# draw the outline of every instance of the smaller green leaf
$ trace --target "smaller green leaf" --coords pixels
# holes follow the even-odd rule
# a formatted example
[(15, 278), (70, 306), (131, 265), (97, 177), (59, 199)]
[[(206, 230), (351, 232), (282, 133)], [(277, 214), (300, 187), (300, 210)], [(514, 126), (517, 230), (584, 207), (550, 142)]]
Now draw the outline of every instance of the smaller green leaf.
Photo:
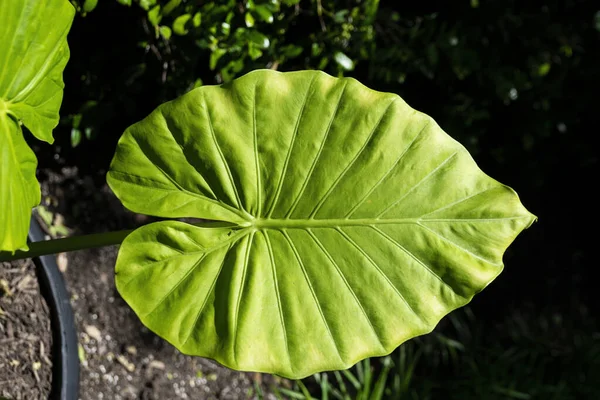
[[(322, 396), (322, 400), (329, 400), (329, 396), (330, 386), (328, 382), (328, 374), (324, 373), (320, 375), (322, 378), (319, 383), (320, 383)], [(319, 374), (315, 375), (319, 376)]]
[(343, 10), (336, 12), (334, 15), (334, 21), (337, 23), (342, 23), (344, 22), (349, 11), (350, 10)]
[(164, 6), (163, 10), (163, 14), (166, 16), (170, 14), (174, 9), (180, 5), (181, 1), (182, 0), (171, 0)]
[(211, 53), (209, 62), (209, 66), (211, 70), (215, 70), (218, 62), (221, 57), (225, 54), (226, 54), (226, 50), (219, 48), (217, 48)]
[(119, 3), (126, 6), (131, 6), (132, 2), (132, 0), (117, 0), (118, 2)]
[(187, 28), (186, 27), (186, 23), (192, 18), (191, 14), (184, 14), (179, 16), (178, 16), (175, 20), (173, 24), (173, 32), (178, 35), (185, 35), (189, 32)]
[(225, 19), (225, 21), (227, 24), (231, 24), (231, 22), (233, 18), (235, 15), (231, 10), (227, 15)]
[(201, 25), (201, 14), (200, 12), (196, 12), (192, 20), (193, 26), (197, 28)]
[(81, 363), (85, 362), (86, 360), (86, 355), (85, 350), (81, 344), (78, 344), (78, 357)]
[(349, 71), (353, 70), (354, 68), (354, 63), (347, 55), (339, 51), (334, 54), (334, 58), (338, 65), (340, 65), (344, 70)]
[(254, 18), (250, 12), (247, 12), (245, 15), (245, 23), (247, 27), (253, 27), (255, 23), (255, 22)]
[(384, 398), (384, 393), (386, 384), (391, 366), (389, 365), (385, 365), (381, 372), (375, 384), (372, 392), (370, 393), (369, 400), (380, 400)]
[(364, 398), (366, 400), (366, 395), (370, 392), (371, 388), (372, 378), (372, 371), (369, 357), (361, 362), (361, 364), (364, 364), (364, 376), (362, 388), (360, 398)]
[(168, 40), (171, 38), (172, 32), (170, 27), (166, 26), (160, 26), (159, 31), (162, 36), (167, 40)]
[(597, 11), (594, 18), (595, 24), (595, 26), (596, 30), (600, 31), (600, 11)]
[(238, 59), (234, 61), (233, 61), (228, 64), (228, 67), (236, 74), (242, 71), (244, 67), (244, 64), (243, 59)]
[(282, 52), (285, 57), (290, 58), (294, 58), (298, 56), (302, 53), (303, 49), (302, 47), (294, 45), (289, 45), (282, 48)]
[(320, 61), (317, 69), (321, 70), (325, 69), (329, 62), (329, 58), (327, 57), (322, 57)]
[(228, 82), (235, 78), (240, 71), (244, 69), (244, 63), (243, 59), (236, 59), (238, 60), (230, 61), (220, 72), (224, 82)]
[(90, 140), (94, 138), (95, 136), (95, 132), (93, 128), (91, 127), (86, 127), (84, 130), (84, 134), (87, 139)]
[(203, 82), (201, 78), (197, 78), (194, 82), (192, 86), (192, 89), (194, 89), (202, 86), (203, 84)]
[(272, 23), (274, 19), (272, 13), (265, 5), (255, 6), (254, 10), (259, 17), (264, 21), (268, 23)]
[(250, 44), (248, 48), (248, 53), (251, 59), (254, 60), (255, 60), (261, 57), (263, 53), (261, 50)]
[[(563, 45), (560, 49), (561, 53), (562, 53), (567, 57), (571, 57), (573, 54), (573, 50), (571, 46), (567, 45)], [(598, 30), (600, 30), (600, 12), (598, 13), (599, 19), (599, 26)]]
[(86, 13), (93, 11), (96, 8), (98, 0), (85, 0), (83, 5), (82, 10)]
[(306, 400), (316, 400), (311, 396), (309, 391), (307, 387), (304, 385), (302, 381), (298, 380), (297, 383), (302, 392), (305, 397)]
[(551, 68), (551, 67), (550, 63), (542, 63), (538, 68), (537, 74), (541, 77), (546, 76), (549, 72)]
[(231, 69), (228, 65), (227, 67), (220, 70), (219, 72), (223, 81), (224, 82), (228, 82), (232, 80), (235, 77), (231, 70)]
[(343, 375), (347, 378), (354, 387), (356, 390), (360, 390), (361, 386), (360, 380), (362, 380), (363, 379), (362, 374), (362, 362), (360, 362), (356, 364), (357, 373), (359, 374), (359, 378), (356, 377), (349, 369), (341, 371)]
[(139, 3), (140, 7), (145, 10), (148, 11), (152, 6), (156, 5), (156, 0), (140, 0)]
[(81, 112), (72, 116), (72, 127), (75, 128), (79, 128), (81, 122), (82, 116)]
[(81, 132), (78, 128), (72, 128), (71, 133), (71, 144), (72, 148), (74, 148), (78, 146), (80, 144), (81, 140), (82, 137)]
[(221, 25), (221, 32), (226, 36), (228, 36), (230, 32), (230, 28), (231, 28), (230, 24), (226, 22), (223, 22)]
[(160, 5), (158, 5), (154, 7), (149, 11), (148, 12), (148, 19), (150, 23), (154, 26), (157, 26), (160, 22), (162, 18), (162, 16), (160, 10)]
[(259, 48), (263, 49), (267, 49), (270, 45), (270, 41), (269, 40), (266, 36), (259, 32), (254, 30), (250, 30), (249, 32), (248, 30), (248, 38), (250, 42), (254, 43), (259, 46)]
[(282, 394), (289, 397), (291, 399), (293, 399), (306, 400), (307, 398), (304, 394), (288, 389), (283, 388), (279, 388), (278, 391)]
[(211, 47), (207, 40), (203, 38), (199, 40), (196, 40), (195, 42), (196, 46), (197, 46), (202, 49), (208, 49)]
[(319, 44), (315, 43), (313, 43), (311, 47), (311, 55), (314, 57), (320, 55), (323, 49)]
[(83, 113), (91, 110), (98, 106), (98, 102), (94, 100), (88, 100), (82, 105), (80, 109), (80, 113)]

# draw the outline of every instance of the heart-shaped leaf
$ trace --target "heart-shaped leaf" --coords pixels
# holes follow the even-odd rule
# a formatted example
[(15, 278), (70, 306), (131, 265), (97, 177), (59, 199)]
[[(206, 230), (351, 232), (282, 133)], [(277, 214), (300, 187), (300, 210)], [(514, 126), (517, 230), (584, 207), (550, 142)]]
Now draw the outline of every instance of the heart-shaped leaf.
[(121, 138), (107, 180), (125, 206), (136, 212), (165, 217), (191, 217), (222, 221), (195, 225), (175, 221), (155, 223), (138, 229), (123, 242), (116, 265), (116, 285), (121, 294), (148, 327), (186, 353), (212, 358), (232, 368), (273, 373), (300, 379), (316, 371), (347, 368), (362, 358), (386, 354), (411, 337), (431, 331), (445, 314), (465, 304), (501, 272), (503, 252), (516, 236), (536, 219), (521, 204), (515, 192), (482, 173), (464, 147), (444, 133), (431, 118), (412, 109), (397, 95), (372, 91), (353, 79), (338, 79), (317, 71), (283, 73), (257, 70), (224, 86), (203, 86), (159, 107), (144, 120), (130, 127)]
[(20, 123), (24, 124), (38, 139), (53, 143), (52, 131), (58, 123), (59, 117), (58, 113), (62, 99), (63, 89), (62, 73), (70, 55), (66, 39), (75, 12), (73, 6), (66, 0), (3, 0), (0, 13), (0, 236), (0, 250), (14, 251), (27, 249), (26, 241), (31, 209), (40, 202), (40, 190), (35, 175), (37, 159), (24, 140)]

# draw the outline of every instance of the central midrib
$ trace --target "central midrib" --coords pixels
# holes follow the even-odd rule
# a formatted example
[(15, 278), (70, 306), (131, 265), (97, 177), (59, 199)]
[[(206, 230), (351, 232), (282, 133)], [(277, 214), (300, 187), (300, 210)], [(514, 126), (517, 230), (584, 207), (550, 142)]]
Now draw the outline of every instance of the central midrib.
[(248, 227), (253, 227), (259, 229), (286, 229), (327, 228), (331, 228), (345, 226), (363, 226), (389, 224), (418, 224), (419, 218), (407, 218), (385, 219), (374, 218), (356, 219), (344, 219), (256, 219), (248, 222)]

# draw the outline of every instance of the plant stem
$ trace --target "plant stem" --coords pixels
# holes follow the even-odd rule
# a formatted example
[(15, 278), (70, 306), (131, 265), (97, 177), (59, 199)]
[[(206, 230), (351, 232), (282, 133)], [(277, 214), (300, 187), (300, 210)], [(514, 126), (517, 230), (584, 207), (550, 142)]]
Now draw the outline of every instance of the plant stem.
[(107, 246), (121, 244), (127, 235), (134, 231), (133, 230), (125, 230), (110, 232), (76, 236), (29, 243), (29, 251), (16, 251), (13, 255), (9, 252), (0, 252), (0, 262), (31, 258), (52, 254)]
[[(135, 230), (134, 229), (116, 231), (76, 236), (49, 240), (44, 241), (30, 242), (28, 251), (17, 251), (13, 254), (0, 251), (0, 262), (11, 261), (36, 257), (64, 252), (75, 251), (121, 244), (127, 236)], [(221, 228), (225, 227), (232, 228), (241, 228), (237, 225), (229, 222), (188, 218), (186, 222), (192, 225), (204, 228)]]

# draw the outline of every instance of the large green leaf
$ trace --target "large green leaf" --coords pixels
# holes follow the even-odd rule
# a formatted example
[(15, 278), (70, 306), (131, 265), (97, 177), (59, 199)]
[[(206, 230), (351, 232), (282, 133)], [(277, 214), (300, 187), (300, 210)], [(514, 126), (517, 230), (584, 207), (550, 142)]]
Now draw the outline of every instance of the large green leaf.
[(0, 250), (14, 251), (18, 249), (27, 250), (26, 241), (31, 209), (40, 202), (40, 190), (35, 175), (37, 159), (22, 137), (21, 122), (40, 140), (53, 143), (52, 131), (58, 123), (63, 90), (62, 72), (69, 58), (69, 51), (66, 39), (75, 11), (72, 5), (66, 0), (2, 0), (0, 10), (0, 233)]
[(515, 237), (535, 219), (521, 204), (515, 192), (482, 173), (464, 147), (444, 133), (431, 118), (412, 109), (397, 95), (372, 91), (353, 79), (337, 79), (316, 71), (286, 73), (255, 71), (227, 85), (200, 87), (161, 107), (123, 133), (107, 181), (126, 207), (137, 212), (164, 217), (194, 217), (225, 222), (194, 225), (173, 221), (155, 223), (136, 230), (123, 242), (116, 265), (116, 288), (146, 325), (185, 353), (213, 358), (231, 368), (267, 372), (298, 379), (320, 370), (343, 369), (366, 357), (386, 354), (410, 338), (430, 331), (446, 313), (465, 304), (503, 270), (502, 254)]

